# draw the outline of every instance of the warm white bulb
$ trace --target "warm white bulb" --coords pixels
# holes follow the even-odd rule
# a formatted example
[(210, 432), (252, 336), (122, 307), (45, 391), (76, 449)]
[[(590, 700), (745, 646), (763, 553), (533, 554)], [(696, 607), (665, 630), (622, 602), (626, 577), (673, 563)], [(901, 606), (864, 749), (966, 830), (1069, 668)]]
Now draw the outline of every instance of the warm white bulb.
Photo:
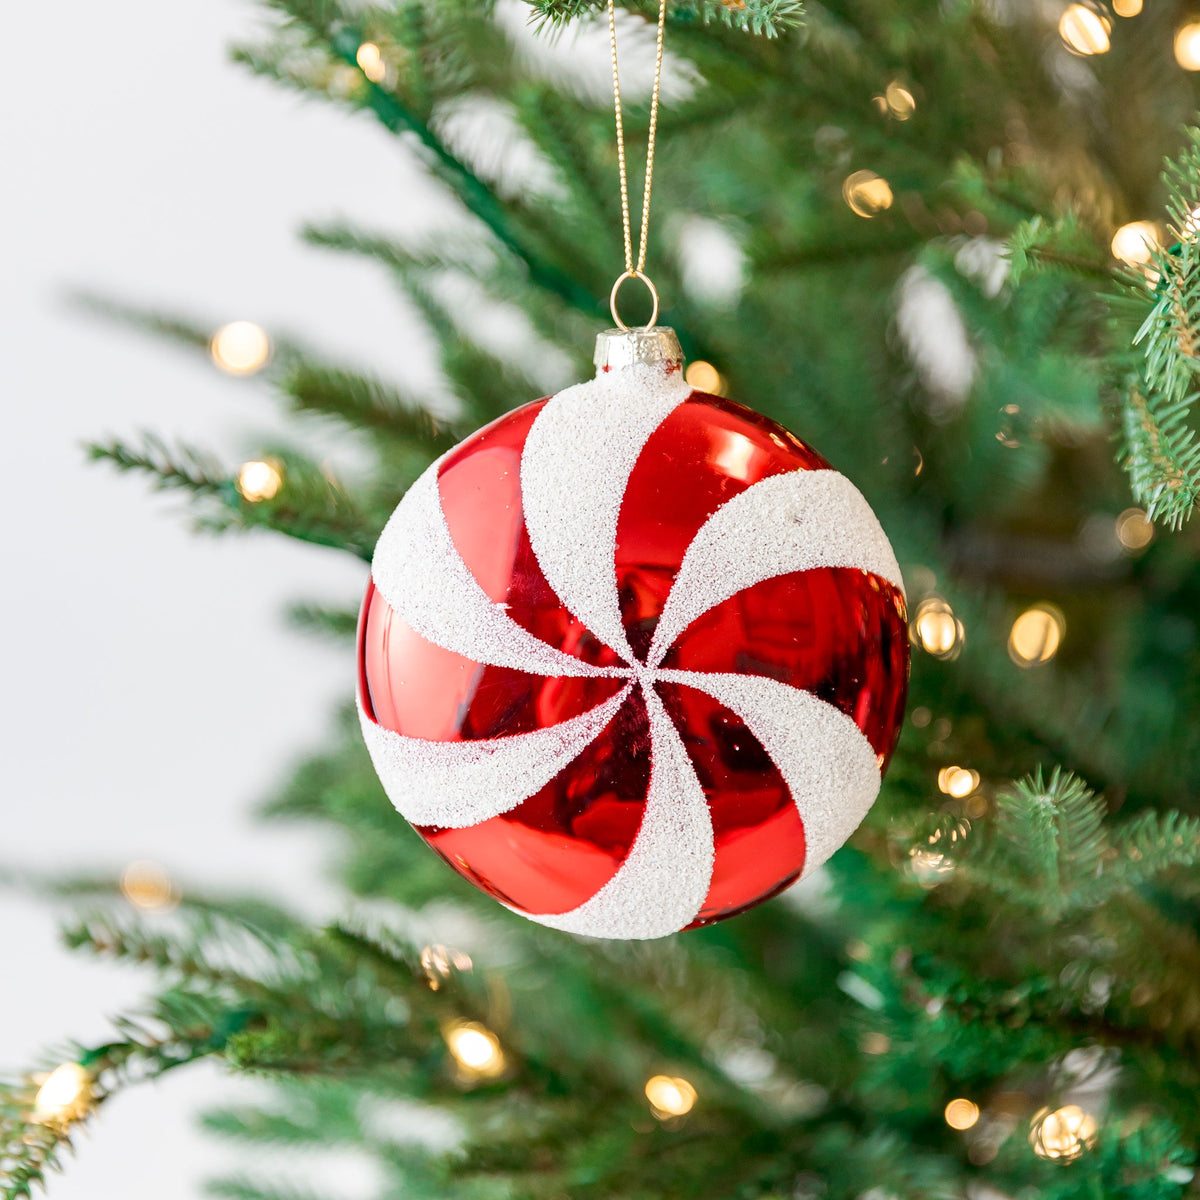
[(1063, 12), (1059, 20), (1058, 31), (1065, 45), (1074, 53), (1085, 56), (1104, 54), (1110, 49), (1110, 24), (1107, 18), (1083, 4), (1073, 4)]
[(448, 1027), (445, 1037), (450, 1052), (466, 1074), (481, 1077), (495, 1076), (503, 1071), (505, 1064), (504, 1056), (498, 1037), (490, 1030), (477, 1022), (461, 1022)]
[(1174, 51), (1178, 64), (1185, 69), (1191, 71), (1200, 71), (1200, 23), (1190, 23), (1181, 27), (1176, 34), (1174, 44)]
[(226, 373), (237, 375), (248, 375), (260, 370), (269, 360), (271, 352), (271, 343), (264, 330), (253, 322), (240, 320), (226, 324), (215, 333), (210, 343), (210, 353), (215, 364)]
[(269, 462), (256, 460), (243, 463), (239, 470), (236, 482), (237, 489), (244, 499), (253, 504), (274, 498), (282, 485), (282, 474), (277, 466)]
[(78, 1063), (65, 1063), (58, 1066), (41, 1084), (34, 1100), (34, 1118), (40, 1121), (74, 1121), (86, 1114), (92, 1098), (92, 1082), (90, 1074)]
[(654, 1115), (660, 1119), (683, 1116), (693, 1108), (697, 1099), (696, 1089), (684, 1078), (658, 1075), (648, 1080), (645, 1086), (645, 1093)]
[(1052, 605), (1042, 604), (1027, 609), (1014, 620), (1008, 642), (1008, 654), (1019, 666), (1026, 667), (1050, 661), (1057, 653), (1066, 629), (1065, 619), (1059, 609)]
[(382, 83), (386, 77), (387, 69), (379, 46), (371, 42), (365, 42), (359, 46), (356, 55), (356, 61), (366, 77), (373, 82)]
[(1114, 232), (1111, 244), (1111, 250), (1114, 257), (1132, 266), (1141, 266), (1151, 261), (1155, 251), (1160, 244), (1157, 226), (1152, 221), (1140, 220), (1124, 224)]
[(894, 198), (892, 189), (888, 181), (870, 170), (861, 170), (853, 173), (844, 180), (842, 192), (845, 203), (860, 217), (871, 218), (891, 207)]

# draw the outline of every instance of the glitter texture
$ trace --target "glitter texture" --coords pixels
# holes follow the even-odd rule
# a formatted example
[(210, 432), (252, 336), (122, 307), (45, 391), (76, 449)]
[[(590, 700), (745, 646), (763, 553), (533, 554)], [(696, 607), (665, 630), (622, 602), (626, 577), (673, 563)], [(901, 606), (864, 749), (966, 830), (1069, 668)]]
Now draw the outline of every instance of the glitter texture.
[(372, 760), (387, 794), (399, 812), (413, 824), (457, 828), (469, 826), (512, 809), (540, 789), (604, 730), (629, 694), (628, 687), (606, 702), (581, 716), (537, 731), (488, 740), (438, 742), (406, 737), (377, 725), (359, 708), (360, 721)]
[(688, 549), (656, 629), (647, 662), (657, 666), (673, 642), (696, 617), (753, 583), (784, 574), (822, 567), (854, 567), (877, 575), (903, 590), (901, 575), (893, 552), (873, 512), (853, 483), (834, 471), (796, 471), (764, 479), (728, 502), (708, 519)]
[(606, 673), (547, 645), (514, 623), (501, 605), (493, 602), (470, 573), (454, 547), (442, 510), (438, 492), (439, 460), (430, 466), (408, 490), (382, 532), (373, 557), (372, 576), (375, 584), (393, 610), (417, 632), (436, 645), (480, 662), (548, 675), (597, 675)]
[(657, 427), (691, 392), (678, 369), (668, 372), (660, 365), (638, 365), (605, 374), (559, 393), (542, 410), (531, 429), (522, 454), (521, 481), (526, 525), (535, 555), (546, 578), (564, 605), (597, 637), (629, 663), (634, 658), (621, 618), (614, 561), (617, 523), (629, 476), (645, 443)]
[(816, 696), (766, 677), (663, 670), (656, 673), (657, 678), (697, 688), (718, 700), (742, 719), (783, 775), (803, 822), (808, 842), (803, 874), (808, 874), (832, 855), (858, 827), (876, 797), (881, 781), (874, 749), (849, 717)]
[(713, 866), (713, 834), (706, 799), (682, 741), (653, 688), (645, 686), (643, 692), (650, 724), (653, 764), (644, 814), (637, 838), (620, 870), (593, 898), (571, 912), (554, 916), (531, 915), (533, 920), (553, 928), (593, 937), (644, 939), (658, 938), (685, 928), (696, 917), (707, 894)]

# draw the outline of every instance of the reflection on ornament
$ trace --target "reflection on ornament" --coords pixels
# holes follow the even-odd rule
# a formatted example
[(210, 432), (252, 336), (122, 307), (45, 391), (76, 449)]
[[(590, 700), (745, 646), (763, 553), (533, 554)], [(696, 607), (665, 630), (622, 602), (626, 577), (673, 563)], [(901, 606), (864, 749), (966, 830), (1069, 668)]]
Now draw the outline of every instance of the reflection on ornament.
[(1029, 1141), (1035, 1153), (1041, 1158), (1062, 1161), (1071, 1161), (1078, 1158), (1095, 1143), (1097, 1129), (1095, 1118), (1076, 1105), (1067, 1105), (1053, 1111), (1045, 1107), (1035, 1114), (1031, 1122)]
[(1154, 526), (1144, 510), (1135, 507), (1123, 511), (1116, 519), (1115, 529), (1117, 538), (1124, 549), (1135, 552), (1144, 548), (1150, 543), (1154, 535)]
[(1083, 56), (1105, 54), (1110, 48), (1110, 23), (1106, 17), (1084, 4), (1073, 4), (1063, 12), (1059, 20), (1058, 31), (1062, 40), (1069, 50)]
[(697, 1099), (697, 1092), (690, 1082), (683, 1078), (657, 1075), (647, 1080), (644, 1090), (653, 1115), (661, 1121), (685, 1115), (694, 1107)]
[(1151, 221), (1142, 220), (1127, 223), (1116, 230), (1111, 241), (1111, 251), (1114, 257), (1132, 266), (1142, 266), (1151, 261), (1160, 244), (1157, 225)]
[(271, 344), (265, 330), (250, 321), (235, 321), (221, 327), (213, 336), (210, 343), (210, 354), (215, 364), (226, 373), (242, 376), (255, 373), (268, 363), (271, 352)]
[(386, 80), (387, 68), (378, 45), (371, 42), (365, 42), (360, 45), (356, 53), (356, 60), (364, 75), (371, 81), (378, 84)]
[(1065, 617), (1057, 607), (1049, 604), (1039, 604), (1028, 609), (1019, 615), (1013, 623), (1008, 640), (1008, 653), (1013, 662), (1022, 667), (1028, 667), (1049, 661), (1056, 655), (1066, 628)]
[(240, 467), (236, 481), (237, 489), (244, 499), (251, 503), (255, 503), (271, 499), (277, 494), (282, 484), (282, 474), (276, 465), (266, 461), (248, 461)]
[(891, 207), (894, 198), (891, 187), (887, 180), (869, 170), (861, 170), (853, 173), (844, 180), (842, 191), (843, 197), (846, 203), (856, 215), (865, 218), (871, 218)]
[(924, 600), (918, 605), (912, 624), (913, 640), (928, 653), (939, 659), (954, 659), (960, 651), (965, 637), (964, 626), (955, 616), (951, 607), (944, 599), (931, 597)]
[(960, 1131), (971, 1129), (979, 1121), (980, 1113), (979, 1106), (967, 1098), (955, 1098), (948, 1103), (944, 1111), (944, 1119), (951, 1128)]
[(511, 909), (550, 927), (593, 937), (651, 938), (732, 916), (814, 869), (846, 840), (874, 800), (902, 718), (909, 649), (899, 569), (877, 521), (856, 489), (786, 429), (729, 401), (693, 391), (684, 379), (677, 353), (649, 363), (643, 357), (668, 331), (625, 334), (622, 367), (605, 358), (597, 379), (513, 411), (448, 452), (410, 489), (380, 538), (364, 603), (358, 648), (360, 717), (372, 759), (392, 802), (447, 864)]
[(134, 906), (149, 912), (168, 912), (178, 905), (180, 897), (168, 873), (157, 863), (141, 860), (129, 864), (121, 875), (120, 885), (123, 895)]
[(1125, 18), (1131, 18), (1140, 14), (1143, 8), (1143, 0), (1113, 0), (1112, 5), (1113, 12), (1118, 16)]
[(959, 799), (966, 797), (979, 786), (980, 776), (978, 772), (970, 769), (955, 765), (949, 765), (940, 770), (938, 776), (938, 787), (943, 793)]
[(1183, 26), (1177, 31), (1174, 42), (1174, 51), (1178, 64), (1185, 69), (1191, 71), (1200, 70), (1200, 23), (1190, 23)]
[(444, 1035), (447, 1046), (463, 1074), (476, 1079), (492, 1078), (502, 1073), (506, 1067), (505, 1058), (498, 1037), (490, 1030), (479, 1022), (455, 1022), (447, 1028)]
[(43, 1124), (64, 1125), (80, 1120), (87, 1115), (94, 1105), (91, 1074), (76, 1062), (61, 1064), (42, 1081), (34, 1101), (33, 1119)]

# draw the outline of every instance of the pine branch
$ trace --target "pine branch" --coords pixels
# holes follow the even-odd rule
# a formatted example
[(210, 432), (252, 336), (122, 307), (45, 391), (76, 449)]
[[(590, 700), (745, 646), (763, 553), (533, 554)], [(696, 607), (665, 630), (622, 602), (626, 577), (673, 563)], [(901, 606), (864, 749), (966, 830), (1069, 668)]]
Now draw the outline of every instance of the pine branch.
[[(701, 23), (707, 25), (717, 21), (729, 28), (773, 39), (802, 24), (804, 15), (803, 0), (684, 0), (669, 9), (670, 19), (681, 23)], [(531, 0), (534, 22), (540, 26), (560, 27), (571, 21), (601, 14), (606, 9), (603, 0)], [(637, 10), (647, 15), (654, 15), (648, 6), (639, 6)]]
[(357, 628), (358, 616), (356, 610), (339, 608), (313, 603), (297, 603), (290, 606), (287, 611), (287, 619), (292, 626), (303, 631), (320, 634), (339, 640), (352, 639)]
[(369, 562), (376, 536), (386, 514), (368, 512), (346, 487), (299, 454), (282, 451), (273, 456), (282, 480), (276, 493), (258, 498), (241, 494), (236, 477), (222, 468), (213, 456), (184, 444), (173, 448), (153, 434), (143, 434), (140, 446), (115, 439), (87, 445), (90, 459), (109, 462), (120, 471), (147, 474), (156, 488), (186, 491), (199, 504), (197, 527), (212, 532), (268, 528), (299, 540), (345, 550)]
[[(1178, 530), (1194, 509), (1200, 496), (1200, 447), (1192, 420), (1200, 371), (1200, 246), (1197, 242), (1195, 213), (1200, 201), (1200, 128), (1189, 128), (1185, 150), (1167, 163), (1162, 177), (1169, 194), (1167, 208), (1181, 242), (1169, 251), (1156, 250), (1152, 261), (1159, 278), (1153, 290), (1151, 307), (1133, 342), (1143, 350), (1136, 377), (1127, 385), (1122, 402), (1122, 456), (1135, 498), (1145, 506), (1150, 517)], [(1130, 282), (1129, 291), (1144, 300), (1147, 291), (1143, 281)]]

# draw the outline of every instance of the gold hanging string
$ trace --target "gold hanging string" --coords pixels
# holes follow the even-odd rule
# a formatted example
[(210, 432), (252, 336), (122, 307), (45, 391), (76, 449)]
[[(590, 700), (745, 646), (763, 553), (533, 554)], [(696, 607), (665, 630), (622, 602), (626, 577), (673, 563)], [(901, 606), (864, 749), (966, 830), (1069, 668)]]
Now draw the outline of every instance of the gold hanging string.
[(608, 0), (608, 12), (613, 80), (613, 88), (625, 258), (625, 269), (615, 282), (610, 297), (610, 310), (617, 326), (625, 332), (629, 328), (621, 319), (617, 310), (617, 297), (622, 284), (630, 279), (640, 279), (650, 292), (653, 303), (652, 315), (645, 328), (652, 328), (656, 323), (659, 307), (659, 298), (653, 283), (644, 272), (648, 235), (657, 122), (662, 69), (664, 33), (667, 0), (660, 0), (657, 26), (656, 47), (648, 136), (646, 169), (638, 253), (635, 263), (633, 253), (626, 160), (618, 64), (614, 0)]

